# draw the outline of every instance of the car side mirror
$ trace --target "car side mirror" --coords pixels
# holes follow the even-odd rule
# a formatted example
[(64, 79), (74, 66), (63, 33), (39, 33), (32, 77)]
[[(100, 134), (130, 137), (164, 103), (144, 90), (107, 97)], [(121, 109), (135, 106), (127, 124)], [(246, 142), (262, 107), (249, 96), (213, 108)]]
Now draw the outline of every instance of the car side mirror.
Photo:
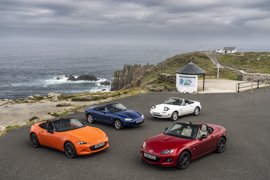
[(207, 136), (208, 135), (205, 134), (201, 135), (200, 140), (207, 138)]
[(53, 127), (48, 127), (47, 132), (53, 134)]

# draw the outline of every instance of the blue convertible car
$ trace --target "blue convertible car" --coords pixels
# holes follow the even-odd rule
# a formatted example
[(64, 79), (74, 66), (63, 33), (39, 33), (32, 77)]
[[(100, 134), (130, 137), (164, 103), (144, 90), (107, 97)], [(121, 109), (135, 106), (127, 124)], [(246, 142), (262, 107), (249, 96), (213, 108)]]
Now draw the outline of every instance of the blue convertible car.
[(113, 103), (103, 106), (96, 106), (90, 107), (85, 110), (85, 114), (88, 122), (91, 123), (96, 122), (100, 122), (105, 124), (114, 125), (114, 127), (118, 130), (124, 127), (136, 126), (144, 122), (144, 115), (136, 111), (130, 110), (127, 109), (123, 104), (119, 103)]

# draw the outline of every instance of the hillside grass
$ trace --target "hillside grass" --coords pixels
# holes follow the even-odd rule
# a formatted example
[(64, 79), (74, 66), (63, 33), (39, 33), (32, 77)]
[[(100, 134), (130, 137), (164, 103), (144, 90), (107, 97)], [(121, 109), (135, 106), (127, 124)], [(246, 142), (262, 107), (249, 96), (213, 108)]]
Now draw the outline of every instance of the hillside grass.
[[(192, 62), (198, 66), (206, 71), (206, 77), (209, 78), (215, 78), (216, 76), (217, 70), (212, 62), (204, 53), (198, 52), (194, 52), (192, 53), (188, 53), (174, 56), (160, 63), (156, 66), (154, 67), (152, 71), (145, 76), (144, 75), (143, 81), (143, 85), (153, 84), (157, 84), (157, 77), (159, 73), (176, 74), (176, 71), (180, 68), (191, 62)], [(237, 79), (237, 73), (233, 71), (226, 69), (220, 69), (220, 78), (235, 80)]]
[(219, 55), (218, 59), (223, 65), (239, 69), (239, 70), (243, 70), (250, 73), (266, 73), (270, 74), (270, 52), (246, 52), (241, 55), (235, 54), (233, 54)]

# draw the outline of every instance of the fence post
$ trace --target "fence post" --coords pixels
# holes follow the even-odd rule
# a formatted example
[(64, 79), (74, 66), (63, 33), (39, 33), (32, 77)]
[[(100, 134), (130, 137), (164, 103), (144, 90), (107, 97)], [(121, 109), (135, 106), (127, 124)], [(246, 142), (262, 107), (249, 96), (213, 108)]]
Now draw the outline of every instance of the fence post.
[(261, 80), (257, 80), (257, 89), (259, 89), (259, 81)]
[(239, 94), (240, 90), (240, 83), (238, 83), (237, 93), (238, 92)]
[(251, 93), (253, 93), (253, 80), (251, 83)]

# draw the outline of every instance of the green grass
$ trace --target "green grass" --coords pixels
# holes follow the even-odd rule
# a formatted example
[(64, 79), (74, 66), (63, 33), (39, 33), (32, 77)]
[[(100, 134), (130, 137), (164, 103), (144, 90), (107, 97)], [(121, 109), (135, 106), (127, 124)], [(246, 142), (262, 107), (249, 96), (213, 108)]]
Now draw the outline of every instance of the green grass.
[(21, 128), (21, 126), (19, 125), (10, 125), (6, 127), (5, 130), (7, 133), (13, 131), (13, 130)]
[(228, 66), (242, 70), (243, 70), (250, 73), (266, 73), (270, 74), (270, 53), (268, 52), (247, 52), (243, 54), (245, 55), (244, 56), (232, 55), (219, 55), (219, 59), (222, 64)]

